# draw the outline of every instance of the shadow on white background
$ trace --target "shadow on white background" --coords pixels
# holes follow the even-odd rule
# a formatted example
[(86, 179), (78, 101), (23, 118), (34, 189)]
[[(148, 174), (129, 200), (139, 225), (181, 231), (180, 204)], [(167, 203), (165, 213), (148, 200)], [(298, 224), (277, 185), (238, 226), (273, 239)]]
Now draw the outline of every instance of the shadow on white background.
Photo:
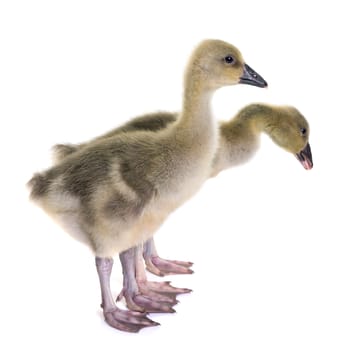
[[(1, 139), (3, 223), (1, 238), (1, 349), (47, 348), (52, 349), (88, 348), (167, 349), (214, 347), (229, 349), (349, 349), (350, 305), (349, 301), (350, 233), (348, 220), (349, 174), (348, 160), (349, 140), (348, 92), (350, 55), (347, 47), (349, 28), (345, 4), (339, 0), (308, 5), (304, 2), (250, 1), (241, 2), (219, 1), (207, 3), (193, 1), (187, 5), (155, 1), (130, 1), (126, 3), (73, 1), (54, 2), (38, 1), (10, 1), (0, 4), (1, 61), (0, 72), (2, 134)], [(244, 166), (227, 171), (208, 181), (199, 194), (171, 216), (156, 236), (159, 253), (164, 257), (195, 261), (195, 275), (169, 277), (175, 286), (194, 288), (193, 294), (181, 297), (176, 315), (150, 315), (162, 326), (143, 330), (137, 335), (125, 334), (108, 327), (102, 320), (98, 282), (92, 253), (64, 233), (39, 209), (28, 202), (25, 184), (33, 173), (50, 165), (50, 147), (56, 143), (85, 141), (114, 127), (134, 116), (156, 110), (180, 110), (183, 68), (193, 47), (203, 38), (216, 38), (228, 41), (240, 48), (247, 62), (269, 82), (268, 90), (245, 86), (227, 87), (217, 92), (213, 101), (213, 109), (218, 119), (228, 119), (246, 104), (259, 101), (270, 103), (295, 105), (310, 122), (314, 169), (307, 173), (293, 156), (274, 146), (267, 137), (263, 137), (261, 149), (253, 161)], [(112, 288), (116, 295), (121, 287), (121, 271), (116, 257)]]

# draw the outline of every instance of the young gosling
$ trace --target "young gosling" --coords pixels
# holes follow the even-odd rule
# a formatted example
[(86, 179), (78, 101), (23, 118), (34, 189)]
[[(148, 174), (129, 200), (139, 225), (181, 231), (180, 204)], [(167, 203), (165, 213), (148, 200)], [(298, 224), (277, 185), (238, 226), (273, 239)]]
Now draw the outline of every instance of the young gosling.
[[(157, 325), (143, 314), (118, 308), (111, 293), (110, 280), (114, 255), (120, 253), (124, 254), (128, 274), (135, 274), (136, 269), (134, 256), (123, 252), (149, 239), (169, 214), (197, 192), (211, 172), (211, 161), (214, 156), (217, 144), (218, 132), (211, 114), (210, 103), (213, 92), (222, 86), (246, 83), (262, 87), (268, 84), (245, 64), (241, 54), (234, 46), (219, 40), (206, 40), (195, 49), (186, 69), (182, 112), (172, 125), (156, 133), (144, 131), (125, 133), (93, 142), (71, 155), (55, 166), (41, 173), (35, 174), (28, 184), (31, 190), (31, 198), (49, 215), (74, 237), (89, 245), (96, 257), (96, 265), (101, 287), (103, 313), (106, 321), (111, 327), (130, 332), (136, 332), (144, 327)], [(128, 287), (128, 294), (134, 296), (129, 300), (142, 311), (148, 308), (153, 309), (152, 300), (138, 295), (137, 285), (131, 283)]]
[[(288, 152), (294, 154), (307, 170), (311, 169), (313, 165), (310, 146), (308, 141), (310, 128), (307, 121), (296, 108), (288, 106), (276, 106), (264, 104), (252, 104), (243, 108), (230, 121), (220, 123), (219, 146), (213, 161), (210, 177), (215, 176), (220, 172), (234, 166), (240, 165), (251, 159), (259, 148), (260, 135), (263, 131), (279, 146), (283, 148)], [(157, 132), (169, 126), (176, 121), (178, 114), (174, 113), (159, 112), (138, 117), (100, 137), (100, 139), (110, 137), (121, 133), (145, 130)], [(191, 263), (174, 260), (167, 260), (160, 258), (156, 250), (154, 239), (150, 238), (143, 244), (143, 254), (147, 268), (151, 272), (159, 276), (163, 276), (167, 274), (178, 274), (193, 273), (190, 269)], [(152, 282), (147, 281), (142, 260), (141, 250), (139, 245), (122, 254), (131, 254), (136, 261), (137, 269), (136, 282), (142, 295), (151, 296), (156, 300), (154, 293), (165, 292), (173, 294), (188, 292), (187, 289), (174, 288), (167, 283)], [(79, 145), (55, 145), (54, 150), (54, 155), (58, 162), (71, 154), (88, 144), (81, 144)], [(162, 299), (159, 296), (158, 301), (170, 302), (175, 299)], [(125, 290), (129, 280), (124, 281)]]

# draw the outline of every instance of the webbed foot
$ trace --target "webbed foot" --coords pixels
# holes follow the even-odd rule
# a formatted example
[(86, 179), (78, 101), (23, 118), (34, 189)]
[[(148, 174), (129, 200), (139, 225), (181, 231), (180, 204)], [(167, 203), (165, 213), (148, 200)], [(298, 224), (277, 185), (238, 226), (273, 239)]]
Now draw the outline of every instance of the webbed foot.
[(147, 290), (143, 289), (143, 292), (139, 289), (135, 292), (131, 290), (123, 289), (119, 295), (117, 300), (120, 301), (124, 296), (128, 309), (141, 312), (164, 313), (174, 313), (175, 311), (172, 307), (179, 302), (174, 298), (169, 297)]
[(187, 262), (175, 260), (171, 260), (163, 259), (158, 256), (144, 256), (145, 264), (148, 271), (158, 276), (162, 276), (176, 274), (192, 274), (193, 270), (189, 268), (194, 264), (191, 262)]
[(119, 330), (134, 333), (139, 332), (143, 328), (147, 327), (156, 326), (160, 324), (147, 318), (145, 313), (136, 312), (134, 311), (122, 310), (116, 307), (109, 310), (103, 310), (105, 320), (110, 326)]

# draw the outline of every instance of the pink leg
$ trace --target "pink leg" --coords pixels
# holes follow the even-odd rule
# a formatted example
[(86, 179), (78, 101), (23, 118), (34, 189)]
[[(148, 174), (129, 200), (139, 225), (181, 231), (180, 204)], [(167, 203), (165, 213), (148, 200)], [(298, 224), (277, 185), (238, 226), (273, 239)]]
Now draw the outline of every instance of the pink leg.
[(109, 325), (119, 330), (129, 332), (137, 332), (144, 327), (155, 326), (159, 324), (146, 317), (146, 314), (138, 312), (118, 309), (112, 297), (110, 286), (110, 277), (113, 265), (113, 258), (104, 258), (96, 257), (95, 260), (101, 288), (102, 302), (103, 313), (106, 321)]
[(118, 297), (118, 301), (123, 297), (125, 298), (128, 308), (135, 311), (139, 311), (169, 313), (176, 312), (172, 307), (177, 303), (175, 297), (159, 294), (145, 287), (147, 285), (139, 282), (141, 281), (137, 277), (137, 272), (145, 268), (137, 264), (140, 259), (142, 263), (141, 247), (137, 246), (129, 249), (120, 254), (120, 259), (122, 264), (123, 276), (123, 289)]
[(174, 260), (168, 260), (160, 258), (156, 250), (155, 244), (153, 238), (152, 238), (144, 243), (143, 250), (143, 255), (147, 269), (147, 270), (156, 275), (161, 276), (169, 275), (174, 274), (191, 274), (194, 272), (190, 268), (194, 263)]

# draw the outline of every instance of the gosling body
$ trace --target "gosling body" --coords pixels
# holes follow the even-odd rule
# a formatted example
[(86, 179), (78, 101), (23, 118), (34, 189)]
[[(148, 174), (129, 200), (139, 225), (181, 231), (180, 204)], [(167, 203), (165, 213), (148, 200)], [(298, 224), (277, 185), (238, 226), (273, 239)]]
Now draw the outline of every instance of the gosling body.
[[(244, 164), (254, 157), (260, 146), (260, 136), (263, 132), (268, 135), (274, 142), (278, 146), (297, 157), (305, 169), (311, 169), (313, 165), (311, 151), (308, 141), (310, 128), (306, 119), (295, 107), (272, 105), (260, 103), (255, 103), (242, 108), (231, 120), (219, 123), (219, 144), (211, 165), (210, 177), (215, 176), (224, 170)], [(105, 139), (118, 134), (146, 130), (156, 132), (169, 127), (178, 119), (179, 113), (158, 112), (138, 117), (119, 127), (101, 136), (96, 139)], [(153, 239), (145, 242), (143, 254), (148, 270), (160, 276), (167, 274), (180, 273), (192, 273), (190, 262), (173, 261), (162, 259), (158, 256)], [(88, 143), (77, 145), (55, 145), (54, 150), (54, 157), (57, 162), (87, 145)]]
[(247, 83), (262, 87), (266, 87), (266, 82), (245, 64), (240, 53), (234, 46), (218, 40), (206, 40), (198, 46), (191, 57), (186, 71), (183, 108), (177, 120), (170, 126), (157, 132), (139, 131), (131, 133), (124, 133), (96, 140), (68, 156), (61, 162), (44, 172), (37, 174), (30, 180), (31, 198), (40, 206), (68, 232), (78, 239), (89, 245), (96, 257), (96, 265), (100, 280), (103, 312), (106, 320), (112, 327), (132, 332), (154, 324), (142, 314), (136, 316), (118, 309), (111, 295), (109, 280), (113, 262), (111, 257), (141, 243), (150, 238), (170, 213), (196, 193), (211, 172), (211, 161), (214, 156), (218, 139), (218, 131), (211, 114), (210, 103), (213, 92), (222, 86)]

